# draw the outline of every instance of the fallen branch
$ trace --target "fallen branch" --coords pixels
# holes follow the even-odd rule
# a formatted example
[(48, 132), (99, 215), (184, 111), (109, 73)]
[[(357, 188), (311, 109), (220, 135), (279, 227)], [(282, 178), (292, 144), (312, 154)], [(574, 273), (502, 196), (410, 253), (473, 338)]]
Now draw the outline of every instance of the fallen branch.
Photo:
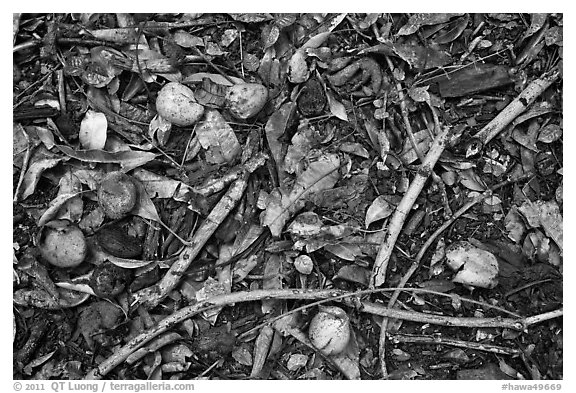
[[(420, 250), (412, 264), (408, 270), (403, 276), (397, 288), (392, 295), (388, 303), (388, 307), (393, 308), (395, 303), (398, 298), (400, 293), (405, 286), (412, 275), (416, 272), (425, 253), (439, 235), (468, 210), (477, 204), (493, 194), (494, 191), (509, 184), (516, 182), (534, 175), (531, 173), (527, 173), (522, 175), (498, 184), (483, 193), (478, 195), (463, 206), (448, 220), (447, 220), (430, 236)], [(387, 375), (384, 359), (385, 351), (385, 345), (388, 323), (388, 319), (384, 318), (381, 325), (380, 342), (380, 350), (381, 368), (383, 375)]]
[(377, 254), (372, 271), (370, 287), (373, 288), (383, 285), (385, 281), (386, 271), (391, 254), (402, 227), (411, 209), (420, 193), (434, 166), (445, 148), (445, 144), (449, 131), (446, 127), (442, 132), (437, 135), (432, 144), (432, 145), (416, 175), (400, 203), (397, 207), (390, 221), (386, 237)]
[(437, 336), (409, 335), (411, 334), (393, 334), (388, 337), (396, 343), (412, 343), (438, 345), (445, 345), (493, 353), (502, 355), (517, 356), (521, 354), (521, 350), (515, 348), (511, 348), (489, 344), (484, 343), (464, 341), (455, 339)]
[[(242, 197), (247, 187), (248, 179), (250, 171), (246, 170), (237, 178), (200, 226), (193, 236), (189, 243), (180, 254), (177, 261), (173, 264), (161, 280), (154, 285), (143, 289), (134, 294), (132, 298), (131, 307), (137, 308), (140, 304), (147, 308), (152, 308), (158, 305), (178, 284), (181, 278), (191, 264), (209, 239), (224, 220), (236, 205)], [(265, 160), (256, 160), (249, 169), (253, 171), (257, 169), (259, 165), (263, 165)]]
[(544, 74), (541, 78), (533, 81), (506, 107), (491, 121), (474, 136), (480, 140), (485, 145), (502, 131), (509, 124), (518, 116), (523, 112), (549, 87), (559, 78), (559, 71), (557, 67)]
[(480, 202), (493, 195), (494, 191), (513, 183), (515, 183), (529, 178), (534, 175), (532, 172), (528, 172), (497, 184), (488, 190), (476, 196), (465, 204), (458, 210), (454, 214), (450, 219), (445, 221), (427, 240), (421, 248), (412, 264), (408, 270), (404, 275), (398, 285), (398, 289), (394, 292), (389, 302), (389, 307), (392, 307), (399, 295), (402, 289), (419, 266), (422, 259), (428, 248), (432, 245), (439, 235), (443, 232), (467, 211)]
[[(162, 320), (155, 326), (132, 339), (97, 367), (87, 374), (86, 379), (101, 379), (117, 366), (127, 359), (130, 355), (162, 333), (173, 327), (179, 323), (204, 311), (237, 303), (244, 302), (258, 301), (266, 299), (303, 300), (314, 300), (331, 299), (335, 301), (358, 296), (363, 291), (350, 293), (339, 290), (320, 290), (275, 289), (271, 290), (259, 290), (247, 292), (237, 292), (216, 296), (208, 300), (181, 309)], [(525, 318), (503, 318), (499, 317), (491, 318), (453, 317), (429, 314), (419, 312), (391, 309), (383, 305), (369, 302), (361, 302), (356, 299), (345, 302), (348, 306), (355, 307), (360, 311), (391, 318), (402, 319), (416, 322), (436, 324), (447, 326), (480, 327), (499, 327), (522, 330), (533, 324), (564, 315), (562, 309), (536, 316)]]

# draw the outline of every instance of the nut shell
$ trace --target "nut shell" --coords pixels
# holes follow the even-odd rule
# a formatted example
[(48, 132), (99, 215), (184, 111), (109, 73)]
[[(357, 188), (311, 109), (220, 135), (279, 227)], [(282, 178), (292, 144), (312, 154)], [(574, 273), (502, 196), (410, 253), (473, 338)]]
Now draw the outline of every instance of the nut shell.
[(238, 119), (247, 119), (256, 115), (266, 104), (268, 97), (268, 91), (266, 87), (262, 85), (253, 83), (242, 83), (230, 87), (227, 92), (225, 97), (226, 105), (231, 114)]
[(350, 340), (350, 323), (349, 318), (345, 311), (338, 307), (331, 306), (329, 307), (320, 307), (320, 311), (315, 315), (311, 321), (309, 329), (309, 338), (314, 347), (326, 356), (337, 355), (345, 350)]
[(204, 107), (197, 103), (192, 90), (185, 85), (175, 82), (169, 82), (159, 92), (156, 101), (156, 110), (161, 117), (173, 124), (179, 126), (189, 126), (194, 124), (200, 120), (204, 112)]
[(87, 254), (87, 244), (83, 233), (78, 227), (67, 220), (53, 220), (42, 227), (38, 235), (37, 242), (40, 252), (43, 258), (52, 265), (64, 268), (69, 268), (77, 266), (83, 262)]
[(138, 198), (138, 192), (135, 184), (131, 177), (119, 171), (108, 173), (99, 186), (98, 191), (98, 202), (107, 217), (111, 219), (118, 219), (127, 215), (136, 205)]

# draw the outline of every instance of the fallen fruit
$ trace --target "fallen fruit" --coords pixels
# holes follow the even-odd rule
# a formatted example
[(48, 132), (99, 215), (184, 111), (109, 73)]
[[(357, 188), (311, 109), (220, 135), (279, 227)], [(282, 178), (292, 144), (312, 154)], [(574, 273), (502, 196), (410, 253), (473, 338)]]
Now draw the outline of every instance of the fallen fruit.
[(226, 106), (233, 116), (239, 119), (247, 119), (254, 116), (263, 108), (267, 101), (268, 97), (268, 91), (266, 87), (262, 85), (253, 83), (241, 83), (233, 86), (229, 88), (225, 96)]
[(37, 242), (41, 255), (46, 261), (55, 266), (66, 268), (75, 267), (84, 261), (87, 253), (87, 244), (83, 233), (76, 225), (67, 220), (55, 220), (49, 222), (41, 228), (37, 238)]
[(327, 356), (336, 355), (344, 351), (347, 346), (350, 339), (350, 323), (349, 318), (345, 311), (339, 307), (331, 306), (326, 307), (320, 306), (320, 310), (313, 318), (310, 324), (309, 331), (309, 337), (314, 347)]
[(123, 217), (129, 213), (135, 206), (138, 199), (137, 187), (131, 177), (119, 171), (108, 173), (99, 186), (98, 191), (98, 200), (101, 207), (107, 217), (113, 219), (118, 219)]
[(156, 109), (159, 115), (164, 119), (177, 126), (189, 126), (194, 124), (200, 120), (204, 112), (204, 107), (197, 103), (192, 90), (185, 85), (175, 82), (169, 82), (159, 92), (156, 101)]
[(95, 268), (90, 278), (90, 286), (96, 295), (103, 298), (111, 298), (118, 295), (123, 292), (127, 285), (129, 285), (130, 277), (130, 271), (119, 267), (109, 262), (105, 262)]

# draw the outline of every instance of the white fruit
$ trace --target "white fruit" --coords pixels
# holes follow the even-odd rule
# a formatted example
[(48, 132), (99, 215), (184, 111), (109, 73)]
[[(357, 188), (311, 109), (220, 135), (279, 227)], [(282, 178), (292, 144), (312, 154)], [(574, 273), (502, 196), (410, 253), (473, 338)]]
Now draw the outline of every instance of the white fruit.
[(225, 98), (226, 102), (226, 106), (233, 116), (238, 119), (247, 119), (256, 115), (264, 106), (268, 98), (268, 91), (266, 87), (262, 85), (253, 83), (241, 83), (233, 86), (228, 89)]
[(314, 347), (327, 356), (336, 355), (344, 351), (347, 346), (350, 339), (350, 324), (349, 317), (343, 309), (333, 306), (326, 307), (320, 306), (320, 310), (313, 318), (310, 324), (309, 331), (309, 338)]
[(168, 83), (159, 91), (156, 102), (156, 108), (159, 115), (164, 119), (177, 126), (189, 126), (194, 124), (200, 120), (204, 112), (204, 107), (196, 102), (193, 91), (185, 85), (175, 82)]

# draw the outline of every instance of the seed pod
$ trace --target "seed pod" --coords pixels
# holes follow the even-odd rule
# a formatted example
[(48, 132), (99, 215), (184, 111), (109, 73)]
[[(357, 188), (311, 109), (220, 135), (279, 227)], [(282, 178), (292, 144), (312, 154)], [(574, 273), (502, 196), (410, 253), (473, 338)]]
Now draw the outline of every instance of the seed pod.
[(106, 216), (112, 219), (118, 219), (127, 215), (136, 205), (138, 198), (138, 192), (135, 184), (131, 177), (119, 171), (108, 173), (99, 186), (98, 191), (98, 201)]
[(95, 268), (90, 278), (90, 286), (98, 297), (108, 298), (113, 297), (123, 292), (129, 283), (130, 279), (130, 271), (119, 267), (109, 262), (105, 262)]
[(242, 83), (230, 87), (227, 92), (225, 98), (227, 108), (234, 117), (238, 119), (247, 119), (256, 115), (263, 108), (267, 101), (268, 97), (268, 91), (266, 87), (262, 85), (254, 83)]
[(318, 349), (323, 354), (327, 356), (339, 354), (344, 351), (347, 346), (350, 339), (350, 324), (349, 317), (343, 309), (333, 306), (326, 307), (320, 306), (320, 310), (313, 318), (310, 324), (309, 331), (309, 337), (314, 347)]
[(67, 220), (53, 220), (42, 227), (37, 238), (37, 243), (41, 254), (44, 259), (53, 265), (64, 268), (75, 267), (84, 261), (87, 253), (87, 246), (84, 235), (78, 227)]

